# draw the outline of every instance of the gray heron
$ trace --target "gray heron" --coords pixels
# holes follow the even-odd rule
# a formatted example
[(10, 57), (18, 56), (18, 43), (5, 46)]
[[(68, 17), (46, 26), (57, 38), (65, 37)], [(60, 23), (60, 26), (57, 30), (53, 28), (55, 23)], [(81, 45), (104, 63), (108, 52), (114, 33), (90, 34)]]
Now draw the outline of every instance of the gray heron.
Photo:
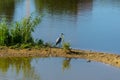
[(56, 40), (56, 47), (59, 43), (60, 45), (63, 40), (63, 35), (65, 34), (61, 33), (60, 35)]

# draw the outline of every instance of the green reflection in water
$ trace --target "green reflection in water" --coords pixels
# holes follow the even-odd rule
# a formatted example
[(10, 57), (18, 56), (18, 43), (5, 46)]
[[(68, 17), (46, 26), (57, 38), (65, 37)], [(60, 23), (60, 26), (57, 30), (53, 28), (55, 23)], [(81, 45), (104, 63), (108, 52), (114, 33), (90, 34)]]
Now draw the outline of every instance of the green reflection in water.
[(45, 10), (49, 13), (52, 14), (68, 14), (73, 15), (71, 14), (76, 15), (78, 12), (78, 8), (84, 8), (80, 10), (88, 9), (87, 10), (92, 8), (92, 6), (93, 0), (58, 0), (60, 1), (56, 0), (35, 0), (35, 2), (37, 10), (39, 10), (41, 12)]
[[(46, 12), (52, 15), (57, 14), (65, 15), (63, 14), (72, 15), (76, 15), (78, 14), (78, 10), (84, 10), (82, 11), (87, 10), (91, 10), (92, 8), (92, 6), (93, 0), (58, 0), (60, 1), (56, 0), (34, 0), (35, 3), (35, 7), (38, 12), (41, 13), (44, 11), (48, 11)], [(19, 3), (20, 4), (22, 2), (24, 2), (24, 0), (0, 0), (0, 16), (4, 16), (8, 18), (9, 21), (12, 21), (13, 18), (15, 13), (16, 9), (20, 7)], [(29, 1), (32, 2), (31, 0)], [(32, 9), (34, 9), (33, 7)], [(29, 11), (28, 9), (27, 11)], [(19, 15), (18, 17), (20, 17)], [(34, 6), (34, 3), (33, 4)]]
[(4, 16), (8, 18), (8, 20), (10, 20), (11, 21), (13, 17), (15, 8), (15, 0), (0, 0), (0, 16)]
[[(40, 80), (40, 76), (36, 73), (34, 69), (31, 65), (32, 58), (0, 58), (0, 72), (1, 70), (2, 74), (5, 74), (5, 76), (11, 66), (12, 70), (16, 71), (17, 76), (18, 75), (22, 74), (22, 75), (21, 79), (19, 80)], [(22, 73), (21, 72), (22, 70)], [(11, 73), (12, 75), (12, 72)]]
[(70, 64), (71, 58), (65, 58), (63, 61), (62, 65), (63, 67), (63, 71), (66, 70), (68, 70), (69, 69), (71, 65)]

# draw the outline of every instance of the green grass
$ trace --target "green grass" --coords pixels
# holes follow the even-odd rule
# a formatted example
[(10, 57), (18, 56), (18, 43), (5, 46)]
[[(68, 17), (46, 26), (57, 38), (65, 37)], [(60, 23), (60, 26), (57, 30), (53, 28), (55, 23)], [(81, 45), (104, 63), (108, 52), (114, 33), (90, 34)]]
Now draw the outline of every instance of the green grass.
[[(9, 24), (7, 22), (6, 18), (3, 18), (0, 22), (0, 46), (12, 46), (18, 44), (27, 44), (31, 43), (34, 44), (35, 42), (31, 34), (32, 34), (33, 31), (34, 33), (34, 29), (41, 21), (41, 16), (35, 16), (37, 17), (29, 16), (31, 17), (24, 18), (20, 21), (13, 22)], [(39, 40), (38, 44), (41, 44)]]
[(70, 50), (70, 43), (66, 42), (65, 43), (64, 42), (62, 46), (64, 50)]
[(5, 18), (3, 18), (0, 23), (0, 45), (2, 45), (2, 46), (6, 44), (8, 44), (10, 35), (9, 32), (9, 28), (8, 30), (9, 27), (7, 23)]
[(70, 43), (66, 42), (64, 42), (62, 46), (62, 47), (65, 52), (65, 53), (69, 54), (71, 50), (70, 47), (71, 46)]

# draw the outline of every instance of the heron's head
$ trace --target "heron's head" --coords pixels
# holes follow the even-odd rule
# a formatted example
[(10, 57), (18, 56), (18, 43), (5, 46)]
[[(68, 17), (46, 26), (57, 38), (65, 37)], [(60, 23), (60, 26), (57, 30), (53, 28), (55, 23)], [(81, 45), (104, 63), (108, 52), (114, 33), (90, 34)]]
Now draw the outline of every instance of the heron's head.
[(65, 34), (61, 33), (61, 37), (62, 36)]
[(61, 33), (61, 37), (63, 40), (64, 36), (64, 35), (65, 34)]

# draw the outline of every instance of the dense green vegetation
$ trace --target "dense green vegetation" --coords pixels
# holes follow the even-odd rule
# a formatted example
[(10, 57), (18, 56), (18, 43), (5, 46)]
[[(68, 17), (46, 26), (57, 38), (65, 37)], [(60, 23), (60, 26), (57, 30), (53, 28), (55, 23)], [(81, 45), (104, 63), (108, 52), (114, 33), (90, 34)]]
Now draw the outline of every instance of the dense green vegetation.
[(3, 18), (0, 22), (0, 46), (26, 46), (24, 47), (32, 45), (39, 43), (37, 44), (43, 44), (43, 41), (42, 40), (34, 41), (34, 40), (31, 34), (32, 34), (33, 31), (34, 33), (34, 29), (41, 21), (41, 16), (35, 16), (37, 17), (29, 16), (31, 17), (24, 18), (20, 21), (15, 22), (11, 23), (8, 24), (6, 18)]
[[(31, 16), (29, 17), (24, 18), (20, 21), (13, 22), (11, 23), (7, 23), (7, 22), (6, 18), (2, 18), (0, 22), (0, 46), (6, 46), (12, 48), (33, 48), (33, 47), (37, 49), (45, 47), (56, 47), (53, 44), (49, 43), (44, 43), (44, 41), (42, 39), (38, 40), (34, 40), (32, 36), (32, 31), (33, 33), (35, 28), (41, 21), (41, 16), (37, 16), (35, 17)], [(68, 43), (63, 43), (62, 45), (63, 49), (67, 51), (68, 50), (70, 50), (70, 44)]]

